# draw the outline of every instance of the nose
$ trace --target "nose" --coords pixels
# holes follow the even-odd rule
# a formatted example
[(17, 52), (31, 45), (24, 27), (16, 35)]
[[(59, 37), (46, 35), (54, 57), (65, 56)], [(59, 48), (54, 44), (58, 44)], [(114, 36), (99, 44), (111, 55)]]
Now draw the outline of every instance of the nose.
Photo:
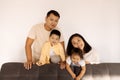
[(78, 45), (79, 45), (78, 41), (77, 44)]
[(78, 46), (81, 46), (81, 43), (77, 43)]
[(77, 44), (76, 42), (78, 48), (79, 44), (77, 41)]
[(53, 41), (53, 43), (56, 43), (56, 41)]

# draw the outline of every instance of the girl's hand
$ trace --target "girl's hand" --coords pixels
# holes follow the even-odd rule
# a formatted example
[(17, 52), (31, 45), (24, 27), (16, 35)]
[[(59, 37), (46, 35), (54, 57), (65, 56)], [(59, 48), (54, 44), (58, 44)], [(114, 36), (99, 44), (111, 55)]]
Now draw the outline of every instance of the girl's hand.
[(76, 76), (77, 75), (73, 74), (71, 75), (74, 80), (76, 77)]
[(75, 80), (82, 80), (78, 77), (76, 77)]

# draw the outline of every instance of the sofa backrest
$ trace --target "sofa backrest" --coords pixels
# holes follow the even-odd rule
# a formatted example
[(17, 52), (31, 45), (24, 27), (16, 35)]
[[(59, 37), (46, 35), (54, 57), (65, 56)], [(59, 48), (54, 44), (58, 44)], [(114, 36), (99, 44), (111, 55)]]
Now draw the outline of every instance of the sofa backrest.
[[(66, 70), (67, 69), (62, 70), (60, 69), (58, 64), (49, 64), (41, 66), (40, 67), (34, 64), (30, 70), (26, 70), (23, 65), (23, 63), (9, 62), (10, 63), (6, 63), (2, 65), (0, 73), (0, 80), (73, 80), (71, 76)], [(85, 74), (83, 78), (85, 80), (99, 80), (97, 79), (102, 80), (119, 80), (120, 78), (120, 63), (103, 63), (99, 64), (92, 64), (92, 65), (90, 64), (86, 65), (86, 67), (87, 69)]]

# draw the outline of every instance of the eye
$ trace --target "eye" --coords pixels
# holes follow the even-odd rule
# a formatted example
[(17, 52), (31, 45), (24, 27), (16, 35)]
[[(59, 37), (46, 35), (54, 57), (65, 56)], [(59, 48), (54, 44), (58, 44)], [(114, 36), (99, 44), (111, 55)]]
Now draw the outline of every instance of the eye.
[(79, 42), (82, 40), (78, 39), (78, 43)]
[(53, 21), (53, 19), (49, 19), (52, 21)]
[(73, 45), (77, 45), (77, 43), (73, 43)]
[(73, 59), (75, 60), (74, 56)]
[(53, 39), (54, 39), (54, 37), (50, 38)]
[(55, 22), (58, 22), (58, 20), (55, 20)]
[(55, 40), (60, 40), (58, 38)]

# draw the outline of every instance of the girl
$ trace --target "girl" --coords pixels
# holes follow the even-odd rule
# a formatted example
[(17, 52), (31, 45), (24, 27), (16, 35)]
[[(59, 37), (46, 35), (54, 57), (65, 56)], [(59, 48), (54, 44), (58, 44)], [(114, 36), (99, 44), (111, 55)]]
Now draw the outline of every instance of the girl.
[(68, 56), (66, 60), (66, 68), (68, 72), (69, 72), (73, 79), (78, 80), (80, 80), (82, 78), (86, 71), (85, 61), (83, 59), (83, 54), (82, 50), (81, 50), (78, 48), (73, 48), (71, 52), (71, 56)]

